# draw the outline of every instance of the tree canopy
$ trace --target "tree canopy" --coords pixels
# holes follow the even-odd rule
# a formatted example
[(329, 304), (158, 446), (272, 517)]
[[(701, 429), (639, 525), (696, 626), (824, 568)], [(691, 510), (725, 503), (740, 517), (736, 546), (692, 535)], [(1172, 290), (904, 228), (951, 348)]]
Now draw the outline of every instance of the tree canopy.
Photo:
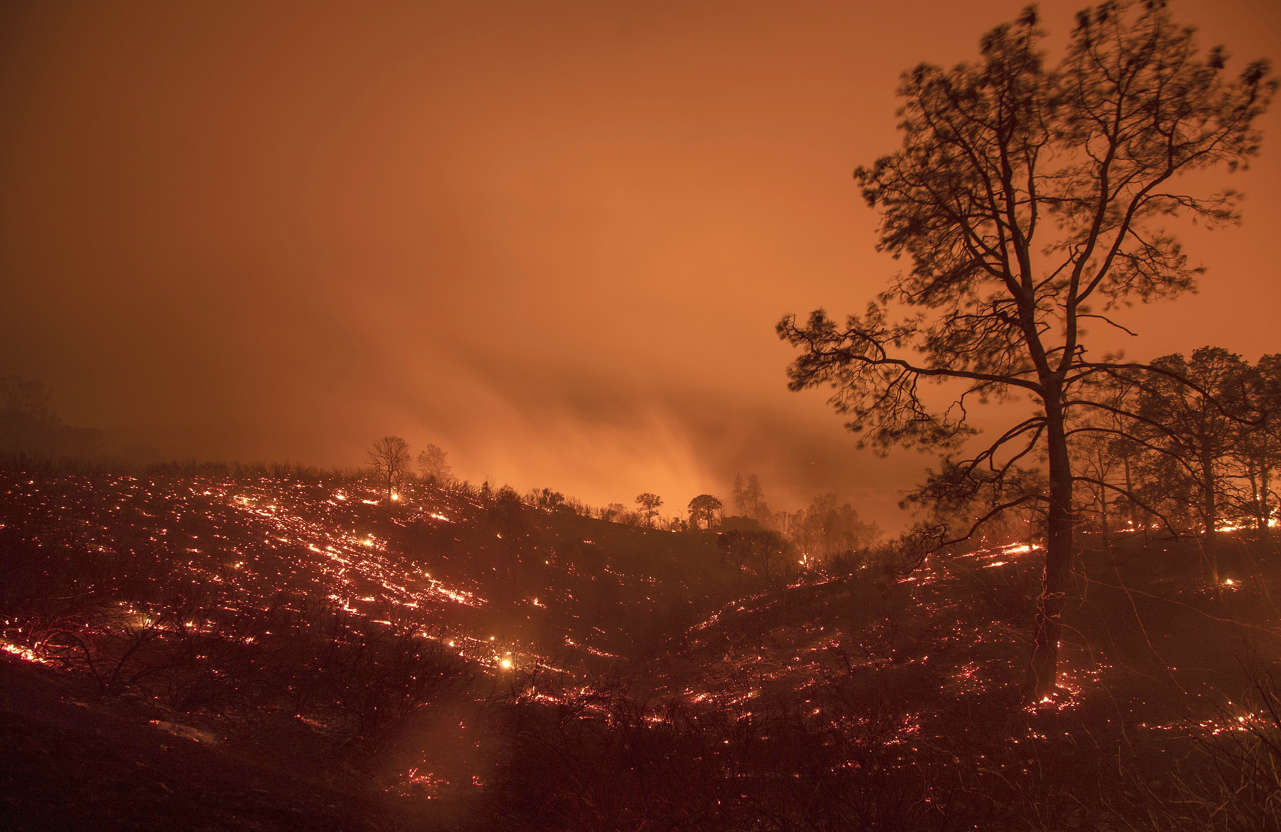
[(697, 528), (701, 523), (703, 528), (710, 529), (723, 509), (722, 500), (710, 494), (700, 494), (691, 499), (688, 505), (691, 526)]
[(452, 475), (451, 467), (447, 461), (447, 452), (434, 443), (430, 443), (417, 455), (417, 462), (421, 476), (425, 479), (439, 483), (447, 483)]
[(662, 498), (658, 495), (652, 492), (643, 492), (635, 497), (635, 502), (639, 505), (647, 509), (655, 508), (663, 504)]

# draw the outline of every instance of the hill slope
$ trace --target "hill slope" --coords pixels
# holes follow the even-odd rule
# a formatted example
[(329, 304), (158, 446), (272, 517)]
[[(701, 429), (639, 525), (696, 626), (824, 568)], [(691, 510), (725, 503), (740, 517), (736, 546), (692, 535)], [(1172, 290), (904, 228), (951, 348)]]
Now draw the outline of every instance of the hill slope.
[(909, 575), (872, 562), (847, 575), (808, 574), (786, 586), (725, 563), (713, 535), (647, 531), (426, 486), (409, 489), (394, 504), (357, 483), (328, 480), (7, 475), (0, 483), (4, 680), (0, 724), (9, 748), (3, 780), (8, 826), (97, 824), (109, 828), (162, 827), (184, 813), (198, 813), (205, 828), (887, 829), (1164, 828), (1275, 829), (1281, 816), (1281, 704), (1271, 680), (1281, 653), (1281, 555), (1274, 546), (1230, 535), (1221, 551), (1224, 585), (1207, 586), (1196, 542), (1085, 539), (1068, 616), (1062, 689), (1052, 698), (1027, 708), (1018, 699), (1039, 582), (1039, 550), (1014, 545), (931, 559)]

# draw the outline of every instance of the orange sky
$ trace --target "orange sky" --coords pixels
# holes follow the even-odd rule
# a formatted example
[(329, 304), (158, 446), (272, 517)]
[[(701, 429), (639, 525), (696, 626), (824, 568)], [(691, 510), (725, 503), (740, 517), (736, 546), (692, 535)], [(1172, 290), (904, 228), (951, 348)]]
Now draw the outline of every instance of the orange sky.
[[(885, 525), (922, 461), (908, 454), (881, 461), (859, 451), (818, 393), (788, 394), (783, 370), (792, 354), (772, 333), (781, 313), (860, 309), (896, 266), (873, 251), (876, 218), (862, 203), (849, 171), (894, 148), (897, 73), (922, 60), (948, 64), (976, 56), (979, 34), (1020, 11), (1016, 2), (567, 3), (166, 3), (7, 3), (0, 13), (0, 266), (7, 302), (0, 306), (0, 371), (45, 380), (68, 422), (141, 429), (166, 453), (356, 465), (374, 437), (390, 432), (444, 446), (461, 476), (555, 487), (597, 504), (654, 489), (676, 510), (702, 490), (725, 494), (735, 471), (758, 471), (777, 506), (835, 488)], [(1184, 236), (1192, 256), (1210, 268), (1198, 296), (1129, 315), (1143, 337), (1126, 344), (1136, 358), (1219, 343), (1253, 358), (1276, 350), (1281, 281), (1270, 244), (1281, 226), (1281, 116), (1267, 116), (1263, 157), (1234, 183), (1248, 195), (1241, 229)], [(1281, 64), (1281, 5), (1273, 0), (1177, 0), (1174, 12), (1241, 61), (1262, 56)], [(1044, 26), (1062, 37), (1079, 2), (1041, 3)]]

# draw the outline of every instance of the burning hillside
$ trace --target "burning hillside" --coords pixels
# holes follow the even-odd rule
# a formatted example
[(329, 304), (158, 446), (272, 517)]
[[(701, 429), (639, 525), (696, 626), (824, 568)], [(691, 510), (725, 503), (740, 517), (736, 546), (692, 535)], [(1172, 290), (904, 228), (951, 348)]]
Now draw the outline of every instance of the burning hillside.
[[(1240, 542), (1223, 558), (1224, 586), (1205, 586), (1193, 547), (1144, 547), (1134, 534), (1084, 554), (1063, 646), (1066, 668), (1057, 694), (1024, 709), (1018, 699), (1039, 576), (1039, 549), (1030, 543), (994, 546), (951, 557), (932, 556), (911, 572), (875, 559), (846, 563), (847, 571), (768, 576), (728, 557), (715, 532), (659, 533), (466, 492), (412, 484), (392, 498), (361, 483), (337, 478), (9, 474), (2, 483), (3, 647), (14, 667), (47, 674), (53, 698), (217, 756), (251, 753), (257, 764), (366, 801), (415, 823), (575, 828), (644, 828), (656, 821), (695, 828), (929, 828), (960, 818), (981, 818), (986, 828), (1014, 827), (1027, 789), (1045, 806), (1076, 802), (1085, 779), (1111, 776), (1118, 790), (1140, 788), (1131, 772), (1186, 764), (1192, 753), (1258, 754), (1276, 735), (1267, 670), (1278, 644), (1275, 570), (1254, 560), (1263, 549)], [(1210, 756), (1146, 798), (1165, 808), (1218, 786), (1197, 779)], [(1076, 825), (1116, 811), (1097, 800)], [(43, 741), (21, 728), (12, 740), (22, 746)], [(20, 712), (33, 705), (16, 695), (5, 707)]]

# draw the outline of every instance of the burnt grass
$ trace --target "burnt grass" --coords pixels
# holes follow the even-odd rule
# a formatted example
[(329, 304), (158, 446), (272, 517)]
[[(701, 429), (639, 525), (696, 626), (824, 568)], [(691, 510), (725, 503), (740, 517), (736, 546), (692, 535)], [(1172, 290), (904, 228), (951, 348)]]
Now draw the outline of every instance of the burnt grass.
[(1008, 545), (931, 559), (913, 572), (866, 552), (817, 571), (768, 579), (725, 554), (714, 533), (668, 533), (622, 526), (464, 491), (414, 485), (394, 504), (363, 483), (324, 476), (268, 476), (209, 471), (138, 474), (0, 473), (0, 827), (8, 829), (329, 829), (766, 830), (1281, 829), (1281, 544), (1241, 532), (1221, 535), (1216, 549), (1223, 584), (1211, 587), (1202, 540), (1083, 534), (1066, 621), (1061, 689), (1050, 700), (1027, 705), (1020, 696), (1039, 586), (1039, 552)]

